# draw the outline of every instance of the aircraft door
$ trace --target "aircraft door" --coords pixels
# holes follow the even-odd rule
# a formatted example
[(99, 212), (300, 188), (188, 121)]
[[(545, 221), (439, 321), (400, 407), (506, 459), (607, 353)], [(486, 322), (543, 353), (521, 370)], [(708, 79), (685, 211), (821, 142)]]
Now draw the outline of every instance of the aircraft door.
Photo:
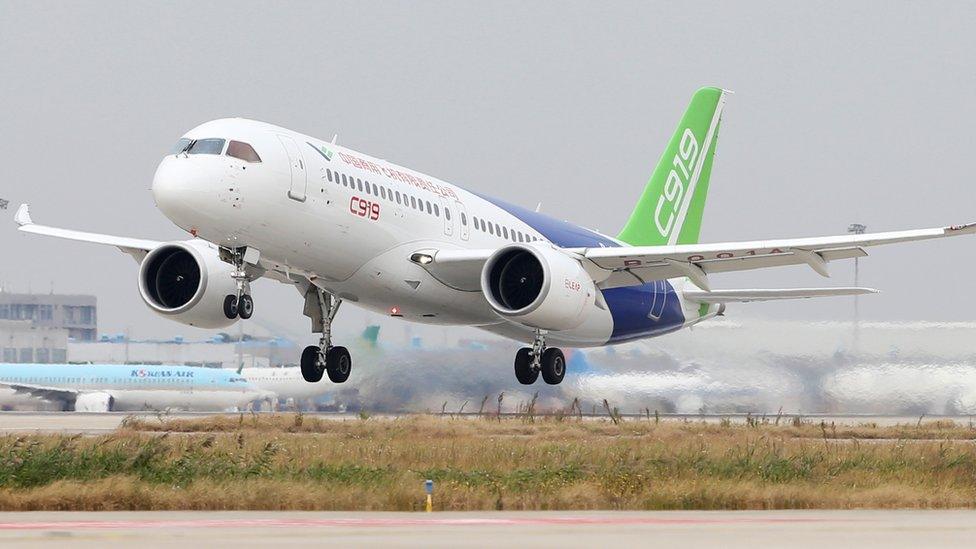
[(453, 236), (454, 232), (454, 224), (457, 216), (456, 212), (451, 211), (451, 204), (446, 200), (440, 197), (439, 202), (443, 211), (444, 227), (444, 234), (447, 236)]
[(460, 233), (461, 240), (466, 241), (469, 239), (469, 225), (470, 221), (465, 207), (460, 201), (455, 201), (452, 213), (457, 216), (457, 221)]
[(277, 137), (282, 144), (287, 154), (289, 160), (290, 174), (290, 187), (288, 193), (288, 197), (297, 201), (303, 202), (306, 200), (307, 184), (307, 178), (306, 167), (300, 150), (296, 143), (291, 137), (280, 135)]

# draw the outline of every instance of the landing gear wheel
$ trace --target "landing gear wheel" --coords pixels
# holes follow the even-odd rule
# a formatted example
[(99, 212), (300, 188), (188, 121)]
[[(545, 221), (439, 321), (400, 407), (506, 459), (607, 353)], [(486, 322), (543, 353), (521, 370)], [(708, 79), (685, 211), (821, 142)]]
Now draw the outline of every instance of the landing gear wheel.
[(533, 367), (532, 352), (531, 348), (526, 347), (519, 350), (516, 355), (514, 365), (516, 378), (522, 385), (531, 385), (538, 379), (539, 371)]
[(342, 383), (347, 380), (351, 372), (352, 361), (350, 354), (346, 348), (342, 346), (337, 346), (330, 349), (326, 356), (326, 369), (329, 379), (335, 383)]
[(228, 319), (234, 319), (238, 317), (239, 310), (238, 309), (238, 298), (234, 295), (227, 295), (224, 300), (223, 307), (223, 311), (225, 315)]
[(239, 315), (241, 319), (248, 319), (252, 317), (254, 306), (253, 298), (248, 294), (243, 294), (240, 298), (237, 305)]
[(332, 347), (332, 322), (341, 304), (342, 300), (315, 286), (310, 284), (306, 292), (306, 310), (311, 307), (315, 308), (309, 315), (312, 319), (312, 331), (322, 333), (318, 346), (309, 346), (302, 352), (301, 367), (303, 378), (308, 382), (317, 382), (321, 380), (323, 373), (327, 373), (330, 380), (335, 383), (344, 383), (350, 375), (352, 362), (348, 350), (344, 347)]
[(563, 380), (566, 370), (565, 356), (561, 350), (557, 348), (548, 348), (543, 353), (541, 359), (541, 373), (544, 380), (547, 384), (553, 385), (557, 385)]
[(305, 381), (314, 383), (320, 381), (323, 375), (324, 369), (321, 363), (320, 358), (319, 347), (313, 345), (305, 348), (302, 353), (300, 366), (302, 375)]

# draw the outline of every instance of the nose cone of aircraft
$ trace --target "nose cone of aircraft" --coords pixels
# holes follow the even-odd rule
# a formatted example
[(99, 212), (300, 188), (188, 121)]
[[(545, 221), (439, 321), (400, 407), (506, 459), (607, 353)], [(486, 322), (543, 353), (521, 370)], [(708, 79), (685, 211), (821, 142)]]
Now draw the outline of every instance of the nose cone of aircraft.
[(152, 185), (152, 193), (158, 209), (172, 221), (186, 230), (190, 230), (206, 219), (209, 200), (219, 182), (219, 174), (196, 159), (189, 157), (166, 156), (157, 168)]

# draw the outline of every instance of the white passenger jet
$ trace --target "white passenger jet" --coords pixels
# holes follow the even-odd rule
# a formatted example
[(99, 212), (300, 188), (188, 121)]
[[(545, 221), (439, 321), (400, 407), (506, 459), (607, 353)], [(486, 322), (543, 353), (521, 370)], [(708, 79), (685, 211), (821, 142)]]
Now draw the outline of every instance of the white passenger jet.
[(346, 301), (392, 316), (432, 324), (475, 326), (528, 344), (515, 357), (515, 375), (523, 385), (535, 382), (540, 373), (547, 384), (558, 384), (564, 377), (566, 360), (557, 345), (576, 347), (599, 346), (666, 334), (723, 313), (726, 303), (872, 293), (869, 288), (821, 288), (712, 290), (710, 274), (802, 264), (827, 277), (829, 262), (865, 256), (870, 246), (975, 233), (976, 224), (872, 234), (703, 244), (697, 243), (723, 106), (728, 92), (716, 87), (697, 90), (623, 230), (615, 238), (514, 205), (389, 162), (271, 124), (242, 119), (223, 119), (205, 123), (187, 132), (158, 166), (151, 189), (157, 206), (168, 218), (195, 238), (185, 241), (165, 242), (87, 233), (33, 224), (25, 204), (15, 215), (22, 231), (116, 246), (141, 263), (138, 280), (141, 296), (151, 309), (168, 318), (198, 327), (219, 328), (254, 313), (249, 283), (263, 276), (294, 285), (304, 297), (304, 311), (321, 340), (301, 353), (301, 368), (306, 381), (319, 381), (325, 372), (333, 382), (345, 382), (352, 368), (347, 348), (333, 345), (331, 327), (340, 304)]

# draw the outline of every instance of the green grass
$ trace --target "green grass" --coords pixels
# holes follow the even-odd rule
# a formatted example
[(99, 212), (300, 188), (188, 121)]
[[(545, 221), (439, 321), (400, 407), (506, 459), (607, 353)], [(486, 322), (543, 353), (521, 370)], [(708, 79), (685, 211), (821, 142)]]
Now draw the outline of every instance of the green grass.
[(0, 509), (317, 509), (422, 510), (424, 479), (434, 479), (436, 509), (646, 509), (917, 508), (976, 507), (976, 433), (971, 426), (942, 422), (888, 427), (791, 425), (636, 421), (578, 421), (570, 419), (452, 419), (426, 416), (340, 421), (286, 415), (225, 417), (189, 420), (129, 421), (113, 434), (90, 437), (59, 435), (7, 435), (0, 438)]

